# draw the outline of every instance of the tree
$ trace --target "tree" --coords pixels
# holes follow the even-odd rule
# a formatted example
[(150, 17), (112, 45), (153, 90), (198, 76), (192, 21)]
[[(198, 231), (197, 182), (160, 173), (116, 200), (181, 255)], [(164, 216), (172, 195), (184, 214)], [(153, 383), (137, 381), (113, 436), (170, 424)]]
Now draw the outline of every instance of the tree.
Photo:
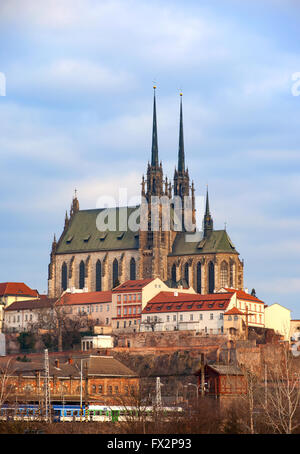
[(290, 352), (283, 346), (281, 357), (274, 363), (267, 368), (267, 393), (264, 400), (260, 402), (266, 419), (266, 423), (271, 427), (274, 432), (283, 434), (292, 434), (300, 425), (299, 415), (297, 413), (299, 409), (300, 397), (300, 374), (298, 361), (290, 355)]

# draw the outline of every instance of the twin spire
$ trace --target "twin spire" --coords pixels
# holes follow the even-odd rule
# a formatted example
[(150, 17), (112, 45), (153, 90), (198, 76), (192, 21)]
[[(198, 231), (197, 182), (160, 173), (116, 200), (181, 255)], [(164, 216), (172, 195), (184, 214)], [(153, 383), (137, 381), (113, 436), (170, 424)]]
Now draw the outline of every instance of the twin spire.
[[(156, 95), (155, 97), (156, 85), (153, 86), (154, 91), (153, 108), (153, 115), (152, 138), (151, 162), (151, 166), (155, 167), (159, 167), (158, 150), (157, 126), (156, 105)], [(179, 139), (178, 162), (178, 172), (185, 172), (185, 164), (184, 145), (183, 124), (182, 101), (182, 93), (180, 93), (180, 116), (179, 135)]]

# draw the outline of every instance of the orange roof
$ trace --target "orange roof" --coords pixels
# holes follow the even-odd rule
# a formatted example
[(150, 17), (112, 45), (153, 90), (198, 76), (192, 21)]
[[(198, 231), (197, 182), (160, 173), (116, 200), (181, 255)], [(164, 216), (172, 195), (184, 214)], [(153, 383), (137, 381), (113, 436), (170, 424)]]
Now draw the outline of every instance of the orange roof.
[(244, 315), (244, 313), (237, 308), (235, 307), (232, 308), (224, 313), (224, 315)]
[(65, 293), (57, 300), (57, 304), (66, 305), (88, 304), (97, 303), (104, 303), (112, 301), (112, 292), (110, 291), (87, 292), (77, 293), (68, 293), (70, 292)]
[(175, 290), (171, 292), (167, 291), (163, 291), (159, 293), (148, 302), (153, 303), (176, 302), (206, 302), (204, 301), (212, 302), (216, 301), (219, 302), (226, 301), (230, 301), (233, 295), (229, 293), (222, 293), (204, 294), (206, 295), (195, 293), (196, 294), (189, 293), (185, 293)]
[(244, 291), (236, 289), (229, 288), (225, 288), (226, 292), (235, 293), (236, 293), (237, 298), (243, 300), (247, 300), (259, 303), (259, 302), (262, 303), (263, 301), (258, 299), (258, 298), (251, 295)]
[(4, 283), (0, 283), (0, 296), (5, 296), (3, 295), (12, 296), (26, 296), (37, 297), (39, 293), (35, 290), (33, 290), (25, 284), (23, 283), (8, 282)]
[(142, 312), (144, 314), (152, 313), (193, 311), (218, 310), (225, 310), (228, 306), (232, 298), (232, 294), (209, 294), (205, 295), (180, 293), (176, 296), (176, 292), (165, 292), (161, 292), (151, 300), (150, 300)]
[(147, 285), (155, 279), (153, 278), (147, 278), (149, 279), (133, 280), (129, 280), (120, 285), (112, 290), (113, 293), (126, 292), (136, 291), (141, 290)]

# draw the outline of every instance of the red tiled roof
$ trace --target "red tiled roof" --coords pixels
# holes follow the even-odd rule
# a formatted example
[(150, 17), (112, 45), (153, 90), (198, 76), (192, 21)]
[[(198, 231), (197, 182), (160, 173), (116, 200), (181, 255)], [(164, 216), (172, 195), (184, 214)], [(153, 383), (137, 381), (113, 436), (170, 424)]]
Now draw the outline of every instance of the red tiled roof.
[(104, 303), (112, 301), (112, 291), (107, 291), (90, 292), (74, 293), (64, 293), (61, 298), (58, 299), (57, 302), (58, 305), (75, 305), (97, 303)]
[(174, 292), (161, 292), (151, 300), (150, 300), (142, 312), (144, 314), (152, 313), (194, 311), (203, 311), (207, 310), (211, 311), (216, 310), (225, 310), (228, 306), (232, 298), (232, 294), (225, 293), (219, 294), (210, 294), (204, 295), (196, 294), (178, 293), (178, 296), (174, 295)]
[(37, 297), (39, 293), (35, 290), (33, 290), (25, 284), (23, 283), (8, 282), (4, 283), (0, 283), (0, 296), (5, 296), (3, 295), (12, 296), (26, 296)]
[(258, 298), (251, 295), (244, 291), (230, 288), (225, 288), (226, 292), (235, 293), (238, 299), (251, 301), (259, 303), (259, 302), (262, 303), (263, 301), (258, 299)]
[(163, 291), (159, 293), (148, 302), (153, 303), (176, 302), (204, 302), (206, 301), (211, 302), (216, 301), (220, 302), (224, 301), (228, 301), (232, 298), (232, 294), (228, 293), (222, 293), (204, 294), (206, 295), (195, 293), (196, 294), (189, 293), (185, 293), (175, 290), (171, 292), (167, 291)]
[(149, 279), (133, 280), (129, 280), (120, 285), (112, 290), (113, 293), (126, 292), (136, 291), (141, 290), (147, 285), (155, 279), (153, 278), (147, 278)]
[(244, 313), (237, 308), (235, 307), (232, 308), (224, 313), (224, 315), (244, 315)]
[(6, 313), (8, 311), (25, 310), (28, 310), (44, 308), (51, 307), (53, 306), (56, 300), (56, 298), (49, 298), (45, 295), (41, 295), (38, 299), (30, 300), (25, 300), (17, 301), (11, 304), (7, 307), (5, 309)]

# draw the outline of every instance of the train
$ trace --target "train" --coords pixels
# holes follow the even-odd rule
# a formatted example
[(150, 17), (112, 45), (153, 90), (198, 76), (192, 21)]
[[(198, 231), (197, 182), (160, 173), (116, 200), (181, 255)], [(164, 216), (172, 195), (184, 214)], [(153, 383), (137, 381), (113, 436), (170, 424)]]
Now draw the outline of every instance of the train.
[[(159, 412), (161, 418), (166, 420), (171, 419), (174, 415), (182, 413), (182, 407), (162, 407), (158, 409), (152, 406), (143, 406), (139, 407), (127, 406), (108, 406), (93, 404), (81, 407), (80, 405), (66, 404), (52, 404), (49, 410), (49, 415), (53, 422), (68, 422), (87, 421), (110, 422), (118, 422), (142, 419), (151, 421), (155, 412)], [(33, 404), (26, 404), (10, 405), (4, 404), (0, 409), (0, 420), (24, 420), (28, 421), (41, 420), (45, 419), (45, 415), (41, 413), (40, 406)]]

